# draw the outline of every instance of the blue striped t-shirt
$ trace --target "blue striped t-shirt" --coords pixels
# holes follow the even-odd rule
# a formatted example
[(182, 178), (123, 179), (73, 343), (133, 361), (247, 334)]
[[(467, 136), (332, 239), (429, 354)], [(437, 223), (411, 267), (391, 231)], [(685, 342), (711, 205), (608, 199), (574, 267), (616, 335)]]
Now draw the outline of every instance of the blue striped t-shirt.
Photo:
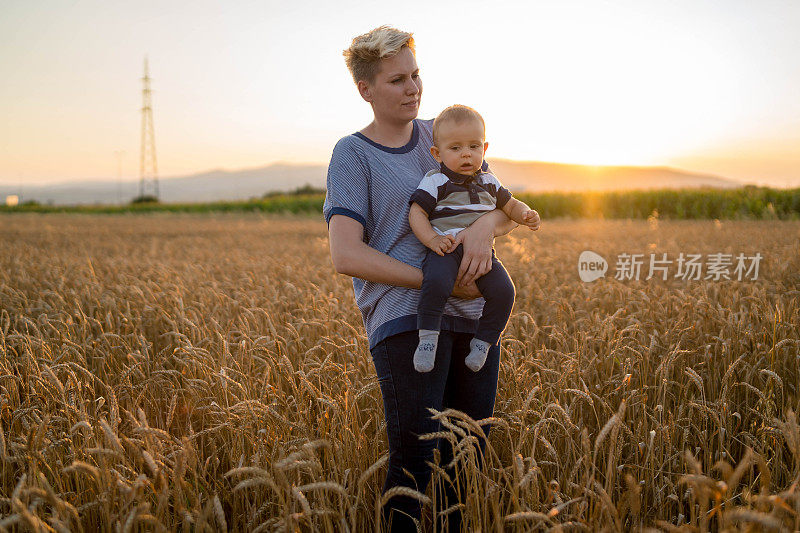
[[(334, 148), (327, 174), (327, 192), (322, 212), (327, 223), (333, 215), (345, 215), (364, 225), (364, 240), (371, 247), (409, 265), (420, 268), (427, 249), (414, 235), (408, 223), (409, 199), (420, 182), (420, 177), (440, 166), (430, 154), (432, 143), (432, 120), (417, 120), (413, 120), (413, 132), (409, 143), (401, 147), (387, 147), (374, 142), (360, 133), (351, 134), (339, 140)], [(417, 309), (420, 290), (378, 283), (353, 278), (354, 294), (364, 322), (371, 349), (387, 336), (417, 329)], [(484, 305), (484, 298), (468, 300), (450, 297), (446, 303), (442, 320), (442, 329), (457, 332), (474, 333)]]

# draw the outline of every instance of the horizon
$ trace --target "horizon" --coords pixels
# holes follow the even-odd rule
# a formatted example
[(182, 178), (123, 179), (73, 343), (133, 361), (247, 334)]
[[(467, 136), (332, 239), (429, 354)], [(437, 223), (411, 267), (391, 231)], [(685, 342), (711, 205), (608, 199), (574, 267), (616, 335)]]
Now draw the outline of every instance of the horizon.
[[(169, 179), (218, 170), (231, 172), (280, 164), (326, 164), (336, 140), (370, 123), (371, 109), (359, 97), (340, 54), (353, 37), (385, 22), (414, 33), (424, 86), (420, 117), (431, 117), (449, 104), (462, 101), (480, 110), (486, 120), (491, 159), (587, 166), (666, 167), (679, 172), (718, 177), (737, 183), (787, 188), (800, 187), (800, 104), (795, 96), (800, 78), (800, 2), (772, 1), (754, 5), (743, 2), (644, 4), (630, 0), (598, 3), (509, 2), (487, 12), (476, 2), (428, 5), (414, 0), (402, 14), (384, 5), (366, 12), (353, 0), (330, 7), (302, 1), (287, 7), (272, 1), (219, 5), (209, 1), (120, 5), (91, 1), (68, 6), (11, 2), (0, 7), (0, 63), (10, 75), (0, 89), (0, 109), (6, 126), (0, 133), (0, 183), (7, 188), (118, 180), (117, 150), (123, 150), (121, 183), (138, 182), (142, 62), (147, 54), (150, 70), (159, 179)], [(460, 36), (460, 29), (443, 24), (454, 5), (481, 16), (482, 41), (467, 63), (487, 83), (463, 83), (463, 60), (451, 61), (453, 39)]]
[[(500, 161), (518, 164), (532, 164), (555, 165), (574, 167), (580, 167), (584, 169), (596, 169), (600, 171), (612, 169), (633, 169), (652, 170), (663, 169), (678, 173), (717, 179), (729, 181), (743, 186), (758, 184), (707, 172), (698, 172), (693, 170), (663, 165), (590, 165), (552, 161), (521, 160), (497, 157), (486, 157), (487, 161)], [(187, 174), (182, 174), (170, 176), (159, 176), (159, 180), (166, 180), (188, 178), (199, 175), (215, 173), (234, 173), (250, 171), (279, 166), (302, 167), (326, 167), (327, 163), (312, 162), (280, 161), (271, 162), (266, 164), (239, 168), (230, 168), (220, 167), (201, 170)], [(117, 182), (116, 177), (111, 176), (92, 178), (78, 178), (66, 181), (50, 182), (26, 182), (23, 186), (34, 187), (61, 186), (88, 183), (88, 184)], [(120, 180), (123, 184), (139, 184), (139, 176)], [(0, 182), (0, 187), (13, 188), (19, 185), (11, 182)], [(775, 188), (796, 188), (776, 186)]]

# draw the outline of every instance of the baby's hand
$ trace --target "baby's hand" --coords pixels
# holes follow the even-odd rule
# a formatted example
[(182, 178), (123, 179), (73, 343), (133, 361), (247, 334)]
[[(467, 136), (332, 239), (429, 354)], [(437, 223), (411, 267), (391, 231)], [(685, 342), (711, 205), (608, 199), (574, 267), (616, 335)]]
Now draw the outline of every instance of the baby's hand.
[(522, 218), (523, 224), (531, 228), (531, 230), (538, 230), (540, 226), (540, 217), (537, 211), (530, 209), (524, 213)]
[(452, 245), (454, 244), (455, 240), (452, 235), (438, 235), (432, 239), (425, 245), (437, 254), (441, 256), (448, 252)]

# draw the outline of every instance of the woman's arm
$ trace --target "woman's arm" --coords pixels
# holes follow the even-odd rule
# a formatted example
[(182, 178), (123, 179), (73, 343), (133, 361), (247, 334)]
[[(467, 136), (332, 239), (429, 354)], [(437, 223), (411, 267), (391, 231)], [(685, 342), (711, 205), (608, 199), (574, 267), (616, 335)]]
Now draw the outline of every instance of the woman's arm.
[[(422, 271), (376, 250), (363, 242), (363, 227), (358, 221), (343, 215), (335, 215), (330, 218), (329, 231), (329, 238), (331, 257), (335, 269), (338, 273), (374, 282), (416, 289), (421, 288), (423, 278)], [(472, 299), (480, 297), (480, 292), (474, 282), (463, 287), (454, 287), (451, 295), (459, 298)]]
[(358, 221), (343, 215), (335, 215), (330, 218), (329, 229), (329, 238), (331, 257), (335, 270), (339, 273), (370, 281), (411, 288), (420, 288), (422, 283), (422, 271), (376, 250), (363, 242), (364, 227)]
[[(501, 217), (497, 217), (498, 220), (495, 226), (494, 236), (497, 237), (505, 235), (509, 233), (513, 230), (517, 228), (519, 224), (513, 220), (510, 219), (506, 220)], [(495, 210), (489, 213), (493, 213), (499, 210)]]
[(494, 209), (479, 218), (471, 225), (457, 234), (455, 244), (463, 243), (464, 253), (457, 277), (456, 286), (463, 286), (473, 283), (478, 278), (491, 270), (491, 254), (494, 237), (506, 234), (518, 226), (515, 222), (510, 220), (502, 210)]

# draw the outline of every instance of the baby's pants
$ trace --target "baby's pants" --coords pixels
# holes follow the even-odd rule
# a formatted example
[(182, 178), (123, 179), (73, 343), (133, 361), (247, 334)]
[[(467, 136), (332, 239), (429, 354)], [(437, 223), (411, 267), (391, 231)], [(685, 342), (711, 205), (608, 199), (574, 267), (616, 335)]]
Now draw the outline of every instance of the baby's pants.
[[(418, 329), (439, 331), (445, 304), (452, 291), (463, 255), (463, 245), (459, 244), (454, 251), (440, 256), (429, 249), (423, 263), (423, 281), (418, 308)], [(485, 300), (485, 304), (475, 337), (492, 345), (496, 344), (508, 321), (514, 303), (515, 291), (513, 283), (501, 262), (497, 258), (492, 250), (492, 269), (475, 281)]]

